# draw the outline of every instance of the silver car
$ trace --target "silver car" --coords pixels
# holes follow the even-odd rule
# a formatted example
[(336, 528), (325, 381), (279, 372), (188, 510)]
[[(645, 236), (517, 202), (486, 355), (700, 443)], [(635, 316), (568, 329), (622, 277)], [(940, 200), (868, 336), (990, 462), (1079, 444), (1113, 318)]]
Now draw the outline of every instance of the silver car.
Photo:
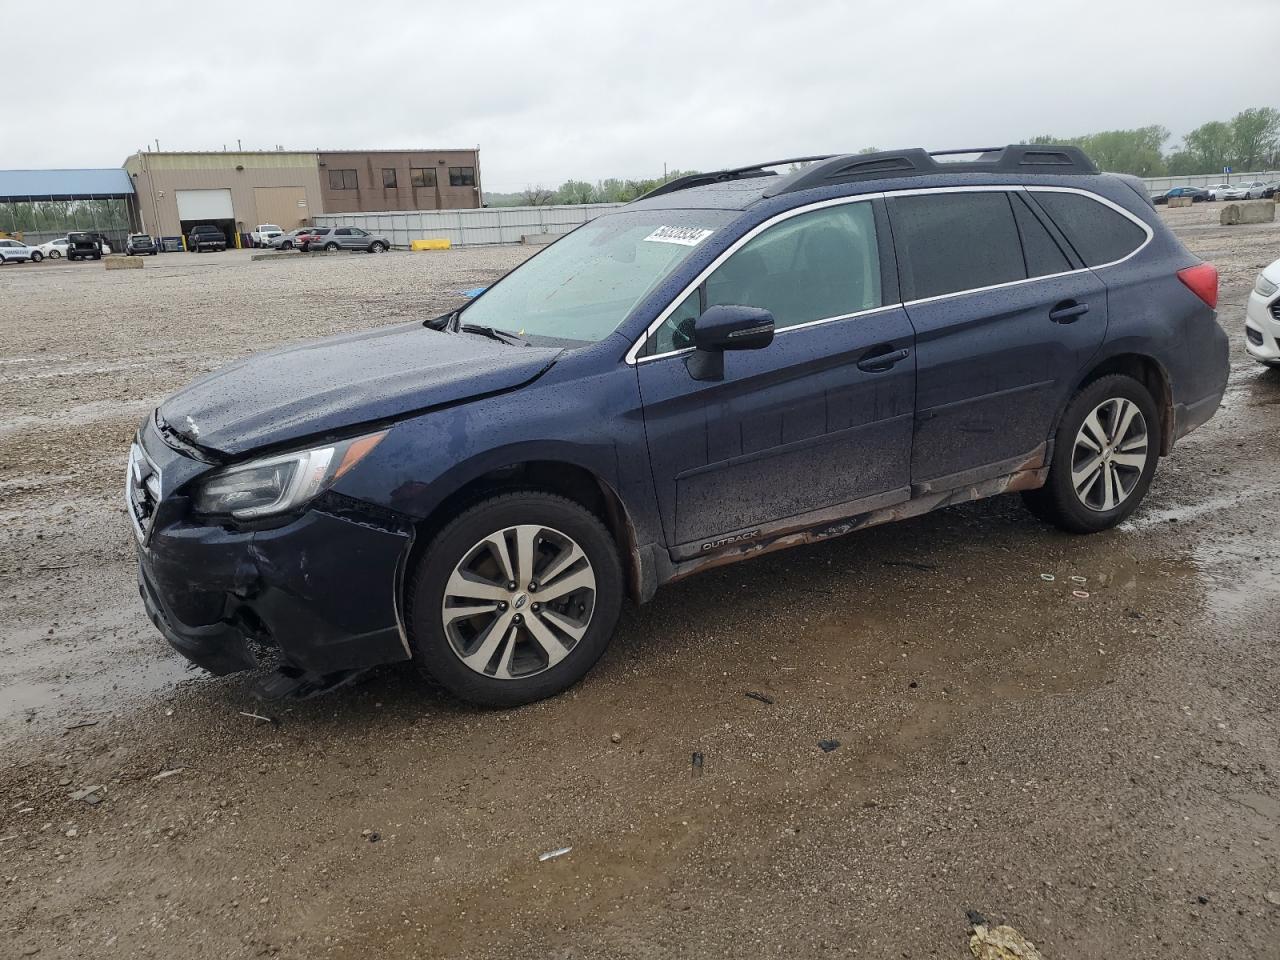
[(275, 250), (291, 250), (301, 245), (299, 237), (313, 233), (316, 228), (302, 227), (276, 236), (269, 241), (269, 245)]
[(307, 249), (328, 251), (345, 250), (358, 250), (373, 253), (382, 253), (390, 249), (391, 244), (385, 237), (371, 234), (357, 227), (349, 226), (315, 228), (311, 231), (307, 243)]

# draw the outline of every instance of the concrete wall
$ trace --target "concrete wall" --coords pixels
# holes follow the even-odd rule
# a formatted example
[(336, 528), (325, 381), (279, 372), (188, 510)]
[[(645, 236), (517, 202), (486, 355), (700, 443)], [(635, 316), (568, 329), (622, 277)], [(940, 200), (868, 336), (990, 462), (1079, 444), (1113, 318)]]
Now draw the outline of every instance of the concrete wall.
[[(249, 232), (260, 222), (277, 222), (286, 231), (314, 221), (316, 215), (323, 209), (319, 170), (314, 153), (263, 152), (209, 153), (143, 153), (130, 156), (125, 164), (137, 192), (137, 203), (144, 231), (157, 236), (175, 236), (181, 233), (176, 200), (176, 191), (190, 189), (230, 189), (238, 231)], [(269, 219), (260, 219), (254, 189), (262, 187), (288, 187), (300, 189), (305, 205), (298, 207), (291, 222), (278, 221), (279, 208), (263, 212), (271, 215)]]
[[(479, 158), (477, 150), (447, 150), (443, 151), (376, 151), (322, 152), (318, 153), (323, 209), (326, 214), (379, 211), (464, 209), (480, 207), (481, 194)], [(474, 169), (474, 186), (450, 186), (450, 167), (469, 167)], [(414, 169), (428, 170), (434, 177), (434, 185), (414, 187), (412, 173)], [(342, 189), (340, 171), (355, 171), (356, 189)], [(384, 187), (384, 170), (394, 170), (395, 187)]]
[(526, 236), (560, 235), (597, 216), (622, 207), (620, 203), (613, 204), (555, 205), (528, 207), (499, 207), (470, 210), (438, 211), (407, 211), (334, 215), (327, 213), (316, 218), (317, 224), (327, 226), (352, 225), (386, 237), (395, 247), (407, 248), (413, 239), (448, 239), (453, 246), (467, 246), (518, 243)]

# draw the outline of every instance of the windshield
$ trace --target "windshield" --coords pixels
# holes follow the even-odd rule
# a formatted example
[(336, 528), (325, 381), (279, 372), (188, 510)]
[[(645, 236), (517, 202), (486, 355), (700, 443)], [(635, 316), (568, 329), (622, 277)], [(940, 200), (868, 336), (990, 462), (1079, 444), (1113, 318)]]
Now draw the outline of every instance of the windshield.
[(261, 225), (261, 231), (273, 231), (280, 232), (280, 227), (276, 225), (269, 224)]
[(736, 211), (710, 210), (624, 211), (600, 217), (583, 225), (510, 273), (463, 310), (460, 322), (515, 332), (532, 341), (542, 338), (558, 342), (596, 342), (609, 336), (645, 296), (716, 231), (736, 215)]

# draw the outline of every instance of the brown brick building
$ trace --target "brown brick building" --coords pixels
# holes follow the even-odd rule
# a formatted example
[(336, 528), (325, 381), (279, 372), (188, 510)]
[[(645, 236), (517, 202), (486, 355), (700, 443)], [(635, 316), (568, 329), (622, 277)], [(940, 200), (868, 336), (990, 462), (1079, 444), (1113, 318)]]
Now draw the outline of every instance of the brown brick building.
[(387, 151), (318, 152), (322, 211), (328, 214), (401, 210), (427, 210), (477, 208), (482, 205), (478, 150)]

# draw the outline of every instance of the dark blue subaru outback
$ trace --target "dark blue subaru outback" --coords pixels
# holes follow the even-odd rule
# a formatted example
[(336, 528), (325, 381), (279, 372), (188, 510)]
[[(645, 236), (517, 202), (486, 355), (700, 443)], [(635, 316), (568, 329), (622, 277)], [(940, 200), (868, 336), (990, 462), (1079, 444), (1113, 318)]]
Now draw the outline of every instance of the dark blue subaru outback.
[(1136, 181), (1102, 173), (1074, 147), (1009, 146), (956, 157), (917, 150), (814, 158), (787, 174), (763, 165), (683, 178), (571, 232), (449, 316), (277, 350), (224, 368), (168, 399), (142, 424), (129, 458), (126, 500), (138, 541), (140, 591), (155, 625), (182, 654), (217, 674), (253, 667), (264, 654), (281, 664), (279, 691), (322, 691), (376, 664), (410, 659), (456, 695), (484, 705), (515, 705), (554, 694), (583, 677), (609, 644), (625, 597), (644, 603), (662, 584), (711, 567), (978, 498), (1019, 490), (1033, 513), (1073, 533), (1106, 530), (1138, 508), (1162, 455), (1216, 412), (1228, 377), (1228, 340), (1216, 320), (1217, 270), (1193, 257), (1164, 225)]

